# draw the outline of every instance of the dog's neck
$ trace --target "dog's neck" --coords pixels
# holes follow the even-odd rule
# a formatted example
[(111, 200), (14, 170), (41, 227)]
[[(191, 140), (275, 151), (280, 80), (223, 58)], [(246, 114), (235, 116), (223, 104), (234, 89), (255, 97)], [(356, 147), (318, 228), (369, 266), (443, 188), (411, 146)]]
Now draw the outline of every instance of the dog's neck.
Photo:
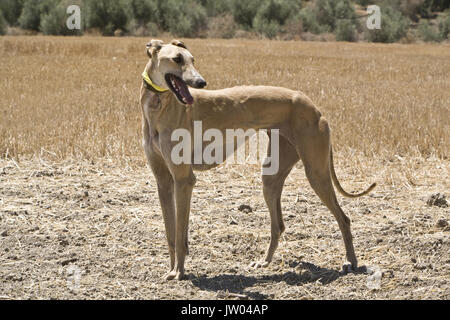
[(142, 75), (143, 77), (144, 86), (149, 90), (154, 92), (158, 94), (164, 93), (170, 91), (157, 85), (152, 81), (150, 77), (146, 71), (144, 71)]
[(151, 91), (153, 91), (157, 93), (163, 93), (167, 91), (164, 78), (157, 72), (155, 72), (155, 64), (154, 64), (152, 59), (151, 58), (148, 62), (142, 75), (145, 83), (150, 86), (150, 89), (155, 89)]
[(160, 86), (160, 85), (151, 79), (155, 77), (150, 76), (152, 75), (151, 69), (152, 70), (151, 66), (151, 62), (149, 62), (146, 67), (143, 73), (142, 74), (144, 86), (146, 89), (155, 93), (160, 94), (169, 91), (169, 90)]

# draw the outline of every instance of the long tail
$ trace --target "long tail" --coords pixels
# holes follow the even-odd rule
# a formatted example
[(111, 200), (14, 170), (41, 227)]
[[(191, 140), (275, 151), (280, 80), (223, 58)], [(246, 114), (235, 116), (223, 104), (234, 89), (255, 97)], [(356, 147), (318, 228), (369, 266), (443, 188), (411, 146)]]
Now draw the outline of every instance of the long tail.
[(330, 169), (333, 181), (335, 186), (340, 193), (345, 196), (349, 198), (353, 198), (360, 197), (367, 194), (372, 191), (375, 187), (377, 183), (373, 183), (369, 188), (362, 192), (357, 194), (352, 194), (345, 191), (340, 184), (335, 172), (333, 159), (333, 155), (332, 148), (330, 150)]

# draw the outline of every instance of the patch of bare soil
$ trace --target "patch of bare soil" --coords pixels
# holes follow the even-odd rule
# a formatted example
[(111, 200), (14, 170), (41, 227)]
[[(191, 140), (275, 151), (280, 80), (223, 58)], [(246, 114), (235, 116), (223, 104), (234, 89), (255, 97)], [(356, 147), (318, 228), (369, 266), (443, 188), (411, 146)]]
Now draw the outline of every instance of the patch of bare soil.
[(403, 162), (374, 164), (371, 172), (345, 167), (345, 159), (336, 165), (340, 179), (349, 191), (361, 190), (375, 180), (379, 185), (371, 195), (354, 200), (339, 198), (343, 209), (351, 218), (355, 246), (360, 265), (369, 268), (345, 275), (340, 271), (344, 258), (344, 246), (336, 221), (313, 192), (304, 175), (302, 166), (298, 164), (288, 178), (283, 193), (282, 204), (286, 228), (272, 264), (263, 270), (248, 267), (251, 262), (262, 258), (270, 237), (270, 219), (263, 199), (259, 169), (251, 166), (223, 166), (210, 171), (197, 174), (198, 182), (193, 195), (189, 237), (190, 253), (186, 261), (187, 279), (179, 282), (163, 280), (169, 261), (164, 228), (154, 178), (147, 167), (131, 168), (108, 162), (94, 164), (74, 161), (58, 163), (35, 159), (18, 163), (11, 160), (0, 160), (0, 298), (11, 299), (247, 299), (450, 299), (450, 261), (450, 215), (448, 205), (437, 206), (428, 200), (432, 194), (448, 192), (448, 162), (424, 161), (403, 173)]

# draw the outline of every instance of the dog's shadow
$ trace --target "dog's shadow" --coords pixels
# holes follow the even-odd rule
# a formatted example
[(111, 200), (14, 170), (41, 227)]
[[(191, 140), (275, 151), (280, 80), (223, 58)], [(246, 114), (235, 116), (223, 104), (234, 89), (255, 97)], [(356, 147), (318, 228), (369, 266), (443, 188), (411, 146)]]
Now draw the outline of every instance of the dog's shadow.
[[(259, 276), (252, 276), (227, 274), (210, 277), (206, 276), (197, 277), (191, 274), (187, 278), (192, 281), (193, 285), (202, 290), (217, 292), (225, 291), (234, 294), (251, 299), (263, 300), (272, 298), (271, 296), (255, 291), (245, 290), (258, 284), (274, 282), (284, 282), (290, 286), (297, 286), (318, 281), (323, 285), (328, 285), (346, 274), (341, 271), (325, 268), (306, 262), (291, 261), (287, 263), (291, 268), (295, 268), (299, 271), (289, 271), (282, 274), (278, 274)], [(367, 268), (363, 266), (358, 268), (352, 273), (359, 274), (367, 274)]]

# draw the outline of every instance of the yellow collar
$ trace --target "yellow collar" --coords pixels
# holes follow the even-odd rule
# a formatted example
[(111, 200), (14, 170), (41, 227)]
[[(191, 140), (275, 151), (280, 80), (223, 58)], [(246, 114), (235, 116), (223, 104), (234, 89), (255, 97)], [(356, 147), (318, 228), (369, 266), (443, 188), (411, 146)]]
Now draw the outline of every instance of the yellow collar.
[(152, 81), (148, 75), (146, 71), (144, 71), (142, 75), (145, 82), (156, 91), (162, 93), (167, 91), (169, 90), (158, 86), (152, 82)]

